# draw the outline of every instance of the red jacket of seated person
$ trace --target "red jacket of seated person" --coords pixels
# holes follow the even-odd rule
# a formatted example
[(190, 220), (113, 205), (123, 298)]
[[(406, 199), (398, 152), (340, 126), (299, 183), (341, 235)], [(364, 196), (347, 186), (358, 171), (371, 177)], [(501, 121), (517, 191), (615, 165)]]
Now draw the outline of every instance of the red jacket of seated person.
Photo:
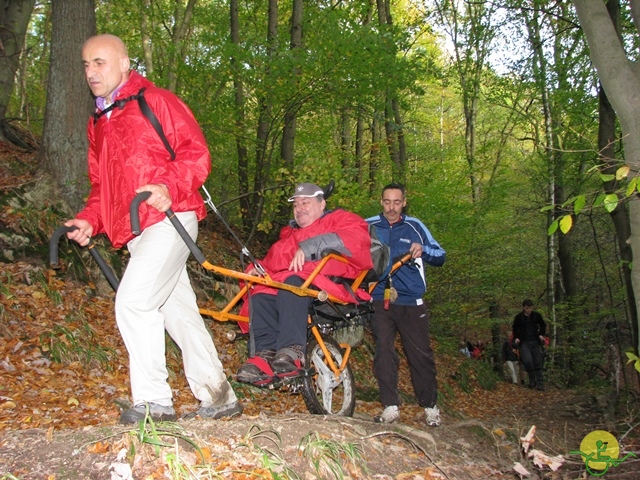
[[(260, 262), (272, 279), (281, 283), (294, 274), (305, 279), (309, 277), (322, 258), (322, 251), (331, 248), (341, 253), (350, 261), (346, 263), (332, 259), (327, 262), (320, 274), (316, 276), (312, 284), (316, 289), (323, 290), (346, 303), (354, 303), (355, 299), (344, 286), (334, 282), (329, 277), (334, 276), (354, 279), (364, 270), (373, 268), (370, 252), (371, 241), (367, 223), (359, 215), (339, 209), (327, 212), (312, 224), (304, 228), (299, 227), (293, 222), (281, 230), (279, 240), (272, 245), (264, 259)], [(302, 271), (294, 272), (288, 268), (298, 248), (305, 250), (306, 258)], [(251, 294), (261, 293), (276, 294), (278, 289), (256, 284), (251, 291)], [(371, 300), (368, 292), (360, 290), (357, 293), (360, 300)], [(240, 313), (244, 315), (248, 314), (248, 302), (245, 302)], [(252, 264), (247, 270), (253, 269)], [(339, 243), (335, 244), (338, 237)]]

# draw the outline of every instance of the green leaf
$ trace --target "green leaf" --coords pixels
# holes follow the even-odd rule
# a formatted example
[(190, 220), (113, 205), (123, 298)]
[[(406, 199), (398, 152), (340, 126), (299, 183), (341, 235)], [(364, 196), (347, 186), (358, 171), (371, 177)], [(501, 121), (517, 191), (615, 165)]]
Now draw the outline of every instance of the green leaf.
[(639, 360), (640, 358), (637, 356), (632, 352), (627, 351), (625, 353), (629, 361), (628, 363), (632, 362), (633, 361)]
[(540, 210), (541, 213), (547, 211), (551, 210), (555, 207), (552, 205), (547, 205), (543, 207)]
[(640, 358), (631, 352), (625, 352), (629, 360), (627, 364), (634, 362), (634, 367), (639, 373), (640, 371)]
[(611, 213), (616, 207), (618, 203), (618, 199), (617, 195), (612, 193), (607, 195), (606, 196), (604, 200), (604, 206), (607, 211), (607, 212)]
[(551, 224), (548, 229), (548, 235), (553, 235), (556, 231), (558, 227), (558, 219), (555, 219)]
[(616, 180), (622, 180), (622, 179), (627, 177), (630, 171), (630, 168), (625, 165), (617, 169), (615, 176)]
[(562, 217), (561, 216), (559, 223), (560, 229), (562, 233), (567, 234), (570, 230), (573, 224), (573, 219), (571, 215), (566, 215)]
[(627, 197), (631, 196), (634, 192), (635, 188), (636, 189), (638, 177), (634, 177), (630, 181), (626, 191), (626, 195)]
[(584, 207), (586, 203), (586, 199), (585, 195), (579, 195), (576, 199), (575, 203), (574, 204), (574, 213), (577, 215), (581, 212)]
[(603, 203), (606, 196), (605, 192), (598, 195), (598, 196), (594, 202), (593, 206), (596, 207), (597, 207)]
[(607, 182), (615, 179), (615, 175), (613, 174), (604, 174), (600, 173), (599, 175), (601, 180), (604, 182)]

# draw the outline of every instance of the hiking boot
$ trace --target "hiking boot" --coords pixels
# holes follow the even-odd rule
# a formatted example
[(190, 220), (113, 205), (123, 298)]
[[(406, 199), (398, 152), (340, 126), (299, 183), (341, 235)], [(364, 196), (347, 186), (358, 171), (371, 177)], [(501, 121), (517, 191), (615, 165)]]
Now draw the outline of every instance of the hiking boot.
[(392, 405), (384, 408), (382, 414), (374, 417), (374, 423), (394, 423), (400, 419), (400, 415), (398, 406)]
[(237, 381), (252, 384), (258, 386), (262, 386), (271, 382), (275, 375), (270, 364), (275, 355), (275, 350), (264, 350), (257, 353), (254, 357), (250, 357), (243, 366), (241, 366), (236, 375)]
[(529, 381), (528, 388), (532, 389), (536, 388), (537, 383), (535, 373), (533, 372), (529, 372), (528, 375)]
[(150, 402), (137, 405), (122, 412), (119, 421), (122, 424), (134, 424), (144, 420), (148, 416), (154, 421), (175, 421), (177, 418), (176, 413), (173, 406), (165, 406)]
[(428, 426), (435, 427), (439, 426), (441, 423), (440, 413), (439, 409), (436, 404), (436, 406), (429, 408), (425, 408), (426, 422)]
[(297, 376), (300, 372), (300, 371), (304, 366), (304, 347), (300, 345), (294, 345), (278, 350), (271, 364), (274, 372), (279, 378)]
[(243, 411), (243, 406), (237, 401), (218, 407), (210, 406), (206, 407), (202, 406), (194, 413), (203, 418), (219, 419), (224, 418), (232, 418), (236, 416), (241, 415)]

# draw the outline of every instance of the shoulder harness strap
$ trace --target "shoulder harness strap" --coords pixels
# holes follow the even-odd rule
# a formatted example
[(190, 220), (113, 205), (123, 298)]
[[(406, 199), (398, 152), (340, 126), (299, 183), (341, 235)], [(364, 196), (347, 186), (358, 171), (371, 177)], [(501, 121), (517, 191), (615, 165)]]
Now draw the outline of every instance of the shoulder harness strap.
[(169, 153), (172, 160), (175, 160), (176, 155), (164, 133), (161, 124), (144, 98), (144, 92), (146, 88), (141, 88), (137, 94), (123, 99), (117, 100), (107, 108), (99, 112), (93, 114), (94, 124), (104, 115), (116, 108), (123, 109), (127, 102), (134, 100), (137, 100), (140, 109), (142, 113), (148, 120), (161, 139), (165, 147)]

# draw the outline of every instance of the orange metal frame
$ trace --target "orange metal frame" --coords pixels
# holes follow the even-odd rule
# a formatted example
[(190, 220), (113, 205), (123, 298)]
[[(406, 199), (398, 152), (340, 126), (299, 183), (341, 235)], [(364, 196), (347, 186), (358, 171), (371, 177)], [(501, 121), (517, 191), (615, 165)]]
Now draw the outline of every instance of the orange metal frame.
[[(300, 296), (307, 296), (319, 299), (321, 301), (331, 301), (337, 304), (345, 305), (345, 302), (326, 292), (310, 288), (314, 280), (330, 259), (348, 264), (348, 259), (340, 255), (332, 253), (322, 258), (312, 273), (299, 288), (295, 286), (272, 280), (267, 274), (259, 276), (217, 266), (205, 261), (201, 263), (202, 267), (209, 271), (245, 282), (244, 286), (240, 290), (226, 305), (222, 310), (213, 310), (200, 308), (200, 313), (221, 322), (229, 321), (244, 322), (249, 322), (249, 317), (231, 312), (237, 306), (253, 285), (262, 285), (273, 288), (286, 290)], [(346, 366), (351, 352), (351, 345), (343, 343), (339, 345), (345, 350), (340, 366), (336, 365), (323, 340), (320, 332), (309, 316), (308, 321), (311, 325), (311, 331), (313, 335), (324, 354), (324, 360), (338, 378)], [(352, 290), (355, 291), (360, 288), (367, 274), (366, 270), (360, 273), (353, 281), (351, 285)], [(409, 253), (393, 265), (391, 271), (395, 271), (411, 258)], [(372, 292), (377, 282), (368, 285), (368, 291)]]

